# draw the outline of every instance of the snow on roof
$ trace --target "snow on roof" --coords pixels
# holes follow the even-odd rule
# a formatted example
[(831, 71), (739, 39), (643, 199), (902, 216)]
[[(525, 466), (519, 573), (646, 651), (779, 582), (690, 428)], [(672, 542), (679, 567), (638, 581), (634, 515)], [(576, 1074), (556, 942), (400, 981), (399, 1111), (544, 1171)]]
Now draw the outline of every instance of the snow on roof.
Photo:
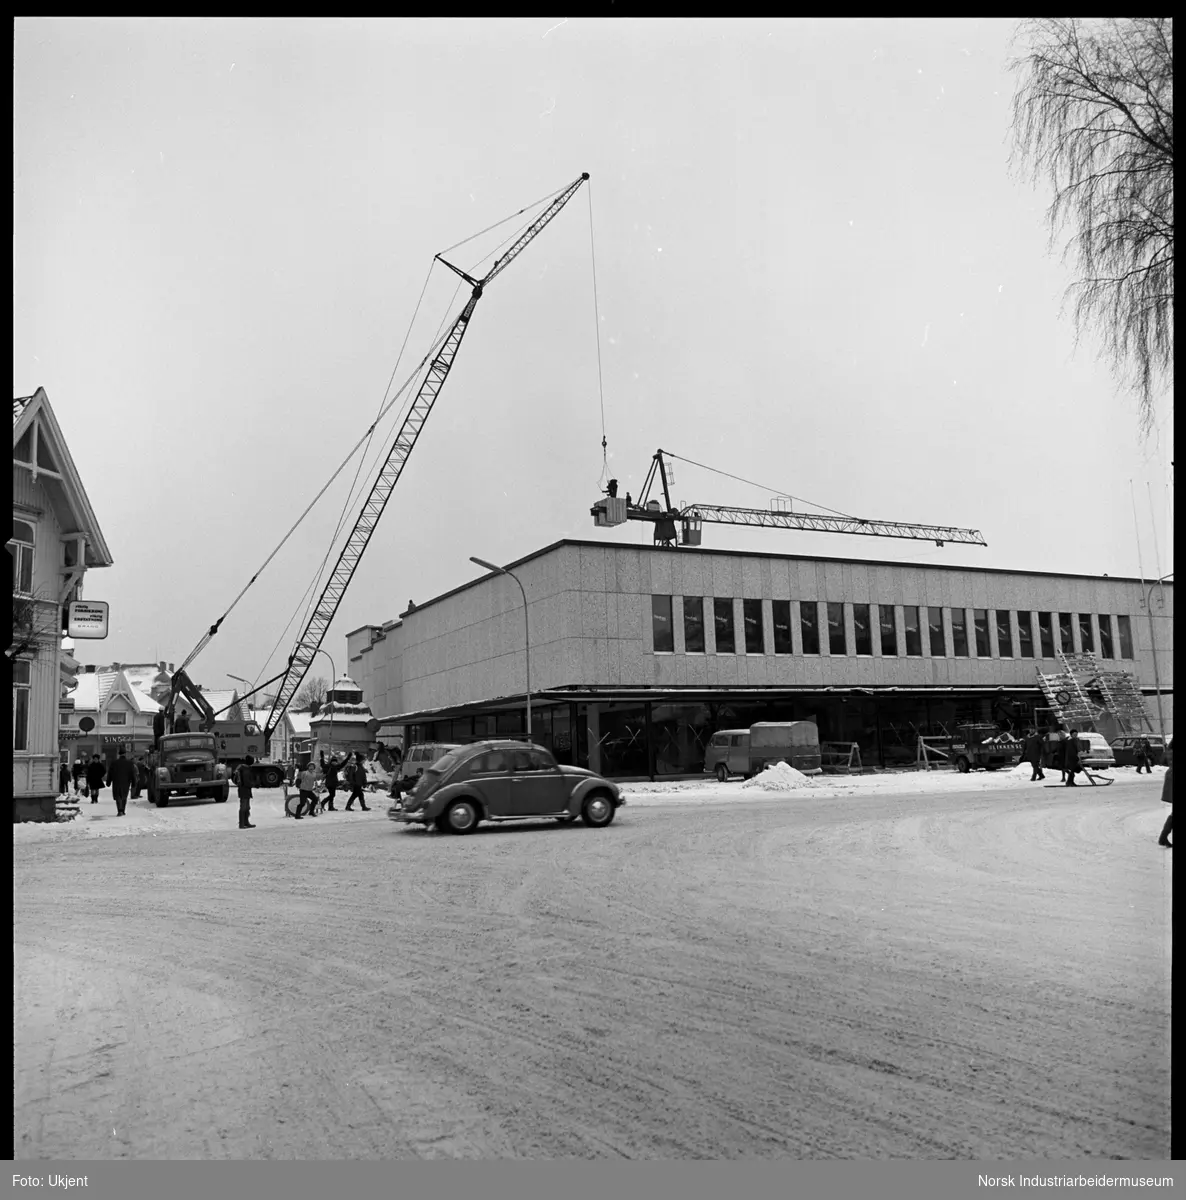
[(99, 706), (99, 691), (98, 686), (99, 678), (96, 673), (79, 673), (78, 678), (78, 683), (72, 694), (76, 711), (81, 710), (97, 711)]
[(311, 714), (307, 712), (295, 712), (290, 710), (287, 715), (291, 723), (294, 735), (300, 737), (304, 737), (311, 736)]
[[(119, 673), (111, 671), (98, 672), (80, 672), (77, 676), (78, 685), (71, 693), (76, 711), (82, 710), (98, 712), (111, 698)], [(160, 710), (160, 705), (146, 692), (132, 685), (123, 694), (129, 694), (140, 713), (154, 713)]]
[[(237, 700), (237, 692), (233, 690), (223, 691), (204, 691), (203, 695), (212, 709), (224, 719), (244, 719), (241, 715), (244, 706)], [(234, 705), (234, 707), (227, 709), (230, 705)]]

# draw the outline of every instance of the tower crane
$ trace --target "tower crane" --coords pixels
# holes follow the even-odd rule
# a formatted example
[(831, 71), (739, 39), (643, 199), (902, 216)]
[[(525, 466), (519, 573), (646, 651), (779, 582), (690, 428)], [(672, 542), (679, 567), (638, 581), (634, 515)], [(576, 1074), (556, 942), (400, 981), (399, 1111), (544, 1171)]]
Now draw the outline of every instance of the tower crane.
[[(948, 542), (979, 545), (987, 545), (979, 530), (945, 526), (917, 524), (793, 511), (790, 506), (767, 509), (733, 507), (708, 503), (697, 503), (676, 507), (670, 498), (671, 468), (664, 458), (679, 457), (659, 449), (654, 456), (640, 496), (637, 501), (617, 495), (617, 480), (610, 480), (605, 498), (596, 502), (590, 510), (597, 527), (613, 527), (631, 520), (654, 524), (654, 544), (672, 547), (677, 545), (700, 546), (704, 522), (889, 537), (933, 541), (940, 547)], [(664, 502), (649, 497), (655, 482), (660, 484)]]

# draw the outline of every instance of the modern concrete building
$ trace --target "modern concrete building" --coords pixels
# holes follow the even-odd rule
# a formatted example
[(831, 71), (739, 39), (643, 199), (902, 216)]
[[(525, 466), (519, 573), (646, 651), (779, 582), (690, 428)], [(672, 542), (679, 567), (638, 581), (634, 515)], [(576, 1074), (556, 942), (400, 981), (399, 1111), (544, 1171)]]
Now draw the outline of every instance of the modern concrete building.
[[(763, 720), (815, 718), (823, 741), (858, 744), (866, 766), (914, 761), (919, 734), (944, 734), (962, 720), (994, 720), (1016, 727), (1048, 717), (1037, 673), (1060, 670), (1059, 653), (1095, 653), (1101, 662), (1133, 672), (1153, 727), (1172, 733), (1172, 585), (1125, 579), (701, 549), (650, 547), (564, 539), (510, 564), (528, 595), (533, 736), (561, 759), (618, 776), (697, 772), (711, 732)], [(522, 734), (526, 687), (522, 596), (513, 580), (493, 572), (404, 612), (399, 619), (348, 633), (349, 671), (384, 727), (403, 725), (408, 742)]]

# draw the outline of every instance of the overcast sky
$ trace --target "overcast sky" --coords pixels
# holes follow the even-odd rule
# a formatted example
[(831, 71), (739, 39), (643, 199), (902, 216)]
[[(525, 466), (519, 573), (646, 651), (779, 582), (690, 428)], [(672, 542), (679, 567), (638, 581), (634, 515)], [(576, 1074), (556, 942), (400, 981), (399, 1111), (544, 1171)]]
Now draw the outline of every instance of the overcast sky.
[[(882, 519), (978, 527), (988, 548), (706, 525), (706, 547), (1136, 576), (1135, 493), (1145, 576), (1155, 576), (1153, 508), (1162, 572), (1169, 572), (1172, 403), (1163, 398), (1153, 438), (1141, 441), (1135, 407), (1061, 310), (1070, 274), (1047, 244), (1046, 194), (1009, 171), (1010, 21), (624, 21), (554, 20), (17, 20), (15, 36), (14, 396), (47, 389), (116, 564), (88, 574), (84, 595), (111, 602), (111, 637), (77, 647), (82, 662), (181, 660), (228, 606), (375, 418), (393, 375), (401, 383), (466, 296), (431, 257), (589, 172), (592, 180), (482, 298), (449, 378), (323, 645), (343, 671), (346, 634), (478, 576), (469, 555), (506, 563), (564, 536), (649, 543), (649, 526), (594, 532), (589, 514), (602, 474), (602, 397), (611, 471), (635, 496), (657, 447), (842, 512)], [(353, 462), (227, 620), (192, 672), (205, 687), (230, 687), (225, 671), (263, 681), (292, 649), (300, 622), (287, 626), (328, 550), (354, 475)], [(678, 463), (673, 499), (767, 507), (771, 493)], [(517, 226), (512, 222), (454, 252), (467, 269)]]

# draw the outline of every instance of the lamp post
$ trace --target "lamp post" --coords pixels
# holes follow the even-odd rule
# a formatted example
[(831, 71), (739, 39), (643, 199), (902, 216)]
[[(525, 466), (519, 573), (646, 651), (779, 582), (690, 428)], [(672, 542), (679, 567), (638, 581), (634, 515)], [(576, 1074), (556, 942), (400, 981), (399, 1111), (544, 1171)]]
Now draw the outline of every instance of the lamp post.
[(529, 742), (532, 737), (530, 671), (530, 649), (528, 611), (526, 594), (521, 582), (513, 572), (477, 557), (470, 555), (470, 561), (486, 569), (496, 573), (510, 576), (519, 586), (523, 600), (525, 628), (525, 669), (526, 691), (526, 737)]
[(318, 648), (313, 652), (316, 654), (323, 654), (329, 659), (331, 666), (331, 682), (329, 690), (327, 692), (327, 705), (329, 708), (329, 738), (332, 755), (333, 719), (333, 715), (332, 700), (328, 698), (332, 693), (336, 676), (336, 669), (331, 655), (322, 648)]
[[(1170, 572), (1151, 583), (1145, 593), (1144, 605), (1147, 613), (1150, 631), (1150, 638), (1157, 704), (1159, 730), (1163, 745), (1165, 745), (1165, 730), (1155, 637), (1155, 629), (1151, 601), (1152, 590), (1156, 587), (1164, 585), (1164, 581), (1174, 573)], [(1164, 609), (1164, 590), (1163, 588), (1162, 606)]]

